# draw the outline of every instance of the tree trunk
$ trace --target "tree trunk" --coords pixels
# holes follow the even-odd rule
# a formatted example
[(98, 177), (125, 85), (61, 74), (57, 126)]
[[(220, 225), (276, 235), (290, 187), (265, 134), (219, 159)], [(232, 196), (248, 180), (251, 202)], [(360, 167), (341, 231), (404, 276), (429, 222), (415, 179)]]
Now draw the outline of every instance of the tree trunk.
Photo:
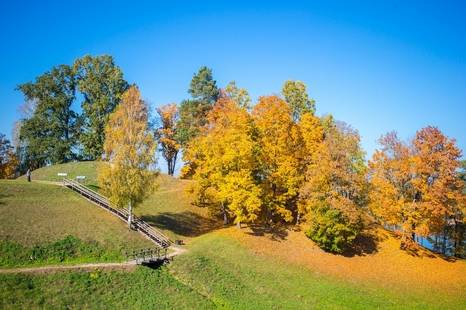
[(267, 213), (266, 226), (270, 226), (270, 222), (272, 214), (272, 212), (270, 208), (268, 208), (267, 211)]
[(132, 201), (130, 198), (129, 208), (128, 223), (128, 229), (131, 229), (132, 217)]
[(297, 214), (296, 225), (299, 225), (300, 223), (300, 218), (301, 214), (298, 212)]
[(236, 227), (237, 229), (241, 230), (241, 222), (237, 222)]
[(226, 208), (223, 202), (222, 205), (222, 211), (224, 220), (224, 224), (226, 227), (229, 223), (228, 214), (226, 211)]

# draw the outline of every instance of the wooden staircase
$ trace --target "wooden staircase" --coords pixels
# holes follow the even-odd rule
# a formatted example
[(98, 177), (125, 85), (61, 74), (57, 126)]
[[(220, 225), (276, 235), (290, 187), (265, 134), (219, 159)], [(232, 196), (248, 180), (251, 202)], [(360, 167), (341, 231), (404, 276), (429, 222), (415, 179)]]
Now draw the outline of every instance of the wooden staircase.
[[(129, 214), (128, 209), (124, 208), (117, 209), (112, 207), (107, 198), (77, 182), (73, 180), (64, 178), (63, 181), (63, 186), (71, 189), (95, 204), (117, 216), (124, 221), (127, 222)], [(132, 227), (141, 233), (153, 242), (160, 248), (165, 249), (169, 247), (173, 242), (167, 237), (151, 226), (149, 224), (133, 214), (131, 223)]]

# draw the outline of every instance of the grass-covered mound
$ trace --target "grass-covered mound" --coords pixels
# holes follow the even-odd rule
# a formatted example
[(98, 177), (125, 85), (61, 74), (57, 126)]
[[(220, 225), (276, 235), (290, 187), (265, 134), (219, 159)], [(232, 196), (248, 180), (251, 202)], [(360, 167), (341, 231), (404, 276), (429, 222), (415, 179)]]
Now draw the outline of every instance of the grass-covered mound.
[[(97, 168), (100, 163), (96, 161), (92, 161), (88, 162), (72, 162), (64, 164), (47, 166), (31, 172), (31, 179), (34, 180), (56, 182), (62, 179), (58, 177), (58, 173), (68, 173), (67, 178), (74, 179), (78, 176), (86, 176), (86, 184), (94, 185), (98, 185), (97, 176)], [(17, 179), (20, 180), (27, 180), (26, 174)]]
[[(266, 228), (261, 224), (243, 226), (242, 231), (232, 227), (224, 228), (221, 219), (210, 217), (207, 209), (194, 206), (185, 194), (185, 188), (188, 182), (160, 174), (158, 191), (134, 212), (173, 239), (183, 239), (189, 251), (177, 257), (169, 266), (156, 271), (140, 267), (136, 273), (102, 272), (73, 272), (62, 274), (17, 276), (2, 275), (0, 291), (7, 290), (2, 308), (16, 308), (15, 300), (23, 300), (25, 306), (51, 308), (70, 307), (75, 304), (82, 308), (127, 308), (127, 301), (137, 300), (138, 308), (146, 306), (161, 309), (179, 308), (272, 309), (369, 308), (392, 309), (466, 309), (466, 265), (464, 261), (437, 254), (421, 247), (405, 251), (399, 249), (400, 241), (391, 233), (374, 223), (370, 224), (351, 247), (341, 255), (330, 254), (320, 249), (295, 226), (274, 226)], [(114, 253), (125, 247), (154, 246), (137, 232), (129, 231), (121, 220), (90, 203), (71, 191), (57, 186), (17, 180), (0, 182), (0, 200), (1, 240), (7, 240), (31, 247), (38, 244), (42, 246), (65, 239), (69, 234), (86, 242), (94, 240)], [(162, 277), (161, 283), (151, 277)], [(58, 282), (63, 285), (42, 285)], [(160, 291), (166, 292), (166, 296), (159, 295)], [(132, 286), (139, 289), (134, 294)]]
[[(256, 231), (248, 229), (238, 232), (233, 227), (194, 238), (187, 247), (189, 251), (175, 258), (168, 266), (154, 270), (147, 267), (140, 267), (134, 272), (94, 271), (31, 275), (0, 275), (0, 299), (2, 308), (83, 308), (102, 309), (113, 308), (200, 309), (412, 309), (464, 309), (466, 305), (464, 291), (457, 291), (461, 284), (452, 285), (450, 293), (444, 286), (437, 286), (414, 279), (410, 283), (405, 282), (407, 278), (393, 279), (382, 269), (377, 271), (379, 278), (386, 276), (388, 280), (375, 282), (363, 276), (353, 278), (349, 272), (346, 276), (328, 271), (340, 269), (345, 270), (347, 266), (340, 266), (327, 255), (332, 255), (316, 249), (309, 249), (324, 257), (319, 261), (315, 255), (309, 255), (309, 263), (313, 262), (313, 266), (297, 262), (295, 258), (299, 251), (282, 252), (285, 248), (280, 246), (270, 250), (264, 248), (290, 241), (299, 241), (299, 237), (289, 230), (289, 235), (276, 231), (259, 236)], [(373, 272), (362, 256), (353, 267), (369, 269), (366, 273)], [(406, 261), (407, 266), (391, 266), (395, 270), (405, 270), (412, 262)], [(339, 256), (340, 262), (353, 257)], [(328, 267), (324, 268), (325, 259), (329, 259)], [(445, 272), (445, 266), (439, 264), (440, 270)], [(456, 281), (464, 281), (459, 273)], [(250, 240), (258, 244), (251, 247)]]
[[(74, 242), (75, 247), (88, 248), (84, 253), (89, 253), (89, 248), (97, 246), (94, 252), (99, 251), (99, 255), (91, 256), (84, 254), (79, 257), (67, 257), (61, 261), (73, 262), (78, 261), (121, 261), (124, 257), (124, 250), (143, 247), (154, 247), (152, 243), (137, 232), (128, 230), (124, 222), (104, 210), (89, 202), (70, 190), (59, 186), (18, 180), (0, 180), (0, 220), (2, 224), (0, 230), (0, 241), (2, 245), (2, 251), (0, 255), (4, 259), (0, 267), (10, 267), (44, 263), (44, 261), (31, 258), (27, 261), (9, 260), (5, 257), (14, 255), (14, 251), (26, 252), (26, 248), (51, 248), (51, 244), (65, 240), (68, 235), (80, 240)], [(47, 263), (56, 263), (57, 259), (51, 257), (55, 255), (49, 254), (50, 259)], [(57, 251), (64, 246), (56, 245)]]

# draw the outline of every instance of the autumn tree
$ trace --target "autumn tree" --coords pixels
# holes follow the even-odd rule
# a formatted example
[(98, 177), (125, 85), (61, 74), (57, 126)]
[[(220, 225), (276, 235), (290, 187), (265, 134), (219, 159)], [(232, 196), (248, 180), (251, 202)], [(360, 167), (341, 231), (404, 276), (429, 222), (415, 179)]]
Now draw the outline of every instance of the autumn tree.
[(11, 144), (10, 140), (8, 140), (4, 134), (0, 133), (0, 179), (13, 178), (15, 173), (16, 167), (19, 163), (16, 156), (14, 152), (14, 148)]
[(255, 151), (254, 123), (246, 109), (238, 104), (235, 100), (227, 96), (222, 96), (208, 115), (208, 124), (202, 128), (200, 133), (192, 142), (188, 151), (189, 159), (195, 163), (197, 168), (192, 179), (197, 181), (191, 185), (190, 190), (195, 196), (197, 203), (209, 206), (214, 214), (216, 210), (222, 210), (225, 225), (229, 222), (227, 209), (234, 217), (234, 221), (240, 228), (240, 223), (246, 221), (256, 221), (262, 205), (261, 196), (262, 192), (258, 182), (257, 173), (257, 157)]
[[(358, 133), (355, 129), (343, 122), (334, 122), (332, 117), (327, 117), (322, 121), (325, 125), (320, 128), (312, 118), (307, 121), (307, 115), (303, 121), (310, 123), (316, 132), (306, 138), (307, 144), (312, 143), (310, 147), (311, 151), (308, 156), (304, 183), (300, 190), (300, 210), (305, 214), (304, 218), (310, 227), (305, 233), (323, 248), (332, 252), (341, 253), (352, 243), (363, 227), (362, 213), (358, 206), (364, 190), (364, 176), (365, 172), (364, 153), (360, 146), (360, 138)], [(318, 144), (322, 138), (322, 143)]]
[(161, 153), (163, 158), (166, 160), (168, 168), (168, 174), (172, 176), (174, 175), (178, 154), (180, 149), (180, 145), (176, 139), (178, 115), (178, 107), (175, 103), (156, 108), (158, 115), (158, 122), (160, 125), (155, 134), (157, 140), (159, 144), (159, 150)]
[(148, 103), (142, 100), (137, 86), (133, 84), (123, 95), (122, 101), (110, 117), (106, 130), (106, 139), (104, 145), (106, 164), (101, 165), (98, 176), (102, 189), (112, 203), (121, 207), (129, 205), (128, 227), (131, 228), (132, 214), (133, 207), (137, 207), (151, 192), (155, 186), (155, 179), (158, 173), (154, 170), (156, 163), (156, 143), (153, 138), (153, 133), (148, 129), (149, 107)]
[(26, 152), (32, 166), (32, 168), (38, 168), (48, 164), (55, 164), (68, 162), (74, 159), (73, 147), (75, 146), (77, 129), (76, 124), (77, 114), (71, 108), (72, 104), (75, 99), (76, 83), (75, 76), (70, 66), (64, 65), (60, 65), (36, 78), (35, 82), (29, 82), (18, 85), (16, 89), (21, 91), (25, 95), (26, 102), (31, 101), (35, 101), (35, 108), (32, 117), (21, 120), (20, 139), (27, 147)]
[[(401, 143), (394, 132), (381, 137), (379, 142), (382, 146), (381, 151), (377, 150), (370, 163), (371, 179), (370, 207), (380, 221), (399, 226), (404, 234), (414, 240), (414, 236), (426, 237), (438, 232), (455, 222), (464, 212), (464, 197), (461, 192), (463, 185), (459, 177), (457, 169), (460, 165), (458, 160), (462, 153), (455, 145), (455, 140), (447, 137), (436, 127), (429, 126), (417, 132), (415, 138)], [(442, 243), (446, 244), (446, 234)]]
[(236, 85), (236, 81), (234, 80), (228, 84), (225, 88), (224, 94), (229, 98), (235, 102), (238, 106), (246, 109), (250, 109), (251, 107), (251, 98), (248, 92), (243, 88), (239, 89)]
[[(324, 138), (324, 130), (321, 123), (320, 119), (310, 113), (305, 113), (302, 118), (298, 125), (298, 129), (303, 140), (303, 156), (300, 165), (300, 173), (304, 175), (309, 168), (313, 161), (313, 157), (315, 153), (321, 150), (322, 146), (322, 142)], [(307, 214), (306, 206), (298, 201), (297, 206), (297, 215), (296, 224), (300, 224), (300, 219), (302, 214)], [(300, 188), (303, 186), (302, 184)]]
[(282, 93), (285, 98), (285, 100), (290, 106), (293, 118), (298, 123), (302, 115), (306, 113), (314, 114), (315, 110), (315, 103), (314, 99), (309, 99), (306, 90), (306, 85), (300, 81), (286, 80), (282, 88)]
[(120, 102), (123, 94), (129, 86), (124, 78), (121, 69), (115, 65), (112, 55), (103, 55), (94, 57), (87, 55), (80, 59), (76, 59), (73, 65), (73, 71), (76, 76), (78, 90), (82, 93), (84, 100), (81, 105), (82, 109), (83, 126), (80, 141), (85, 149), (83, 151), (85, 159), (94, 160), (104, 153), (103, 146), (105, 138), (105, 127), (109, 119), (110, 115)]
[(290, 204), (297, 197), (300, 184), (302, 181), (302, 175), (300, 172), (300, 162), (303, 158), (302, 147), (303, 141), (297, 126), (292, 117), (291, 109), (287, 103), (277, 95), (260, 97), (258, 102), (252, 110), (252, 115), (257, 128), (259, 161), (258, 175), (260, 176), (264, 194), (262, 198), (263, 202), (267, 209), (267, 216), (266, 223), (269, 224), (273, 213), (289, 222), (293, 219)]

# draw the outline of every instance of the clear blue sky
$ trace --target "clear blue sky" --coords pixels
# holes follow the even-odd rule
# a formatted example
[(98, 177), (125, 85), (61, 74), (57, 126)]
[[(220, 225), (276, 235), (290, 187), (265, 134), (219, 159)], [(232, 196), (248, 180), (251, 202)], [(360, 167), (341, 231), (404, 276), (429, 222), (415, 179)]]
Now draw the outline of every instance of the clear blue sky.
[(445, 134), (457, 140), (457, 146), (466, 152), (465, 122), (466, 100), (466, 3), (460, 1), (306, 1), (133, 1), (137, 4), (126, 1), (24, 1), (0, 0), (0, 132), (10, 137), (12, 123), (18, 118), (17, 107), (23, 103), (22, 93), (13, 90), (18, 84), (30, 81), (59, 64), (72, 64), (75, 59), (87, 55), (111, 54), (128, 81), (139, 86), (143, 96), (155, 107), (189, 98), (187, 91), (192, 76), (203, 64), (212, 69), (218, 87), (224, 87), (232, 80), (248, 90), (254, 100), (262, 95), (279, 93), (286, 79), (302, 80), (308, 87), (308, 94), (316, 100), (317, 115), (328, 113), (358, 129), (362, 137), (362, 144), (369, 158), (377, 147), (376, 140), (389, 131), (396, 130), (401, 138), (406, 138), (427, 125), (437, 126)]

